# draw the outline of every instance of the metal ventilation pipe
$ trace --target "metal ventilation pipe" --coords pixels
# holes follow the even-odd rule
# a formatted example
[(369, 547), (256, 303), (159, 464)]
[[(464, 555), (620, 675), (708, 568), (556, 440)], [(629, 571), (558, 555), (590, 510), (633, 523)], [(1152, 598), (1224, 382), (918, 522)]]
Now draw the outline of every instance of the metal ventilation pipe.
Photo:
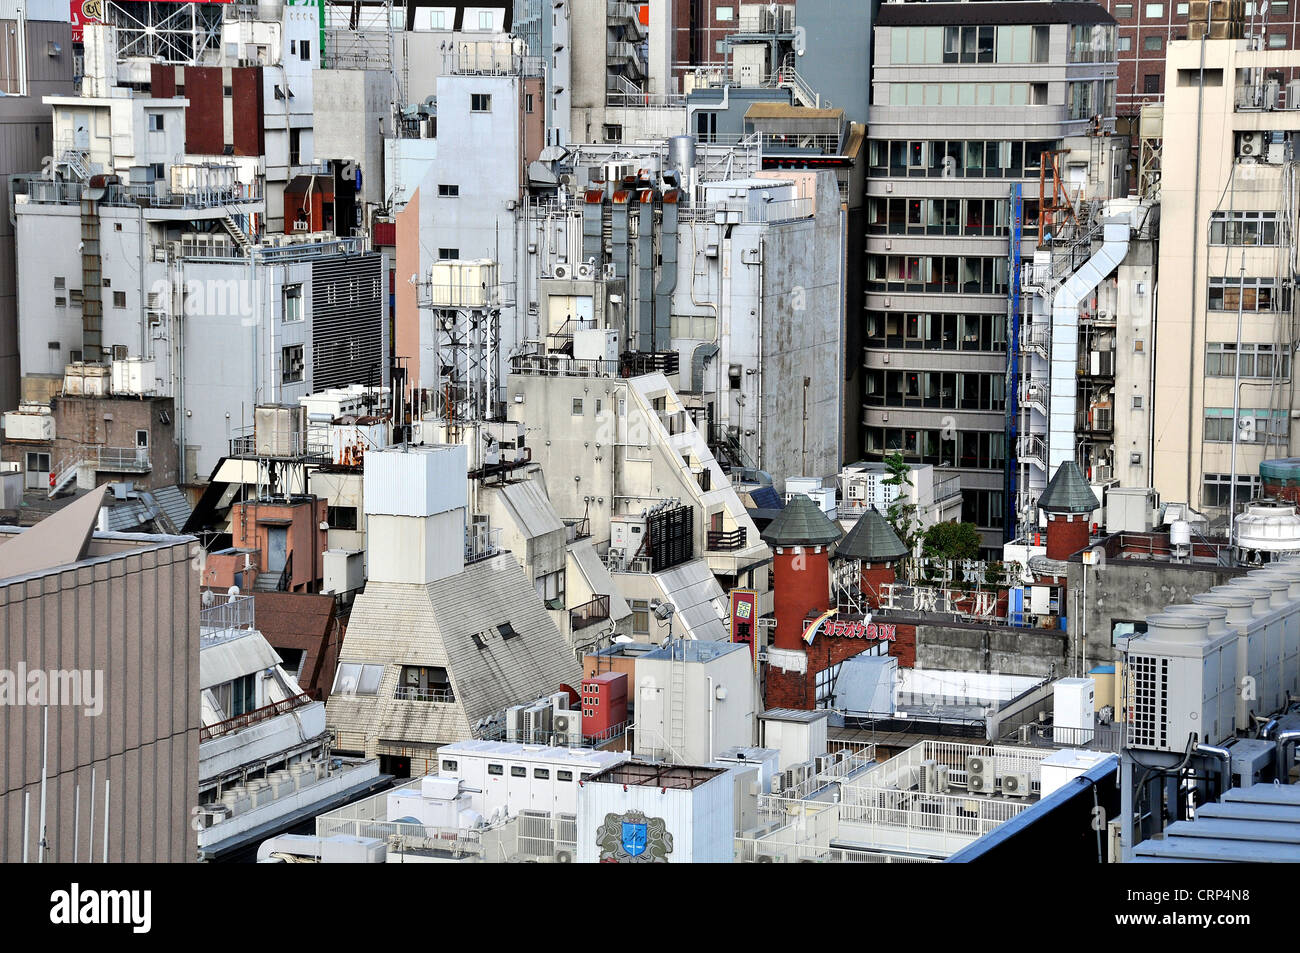
[(1281, 783), (1288, 783), (1290, 767), (1294, 761), (1294, 748), (1300, 740), (1300, 730), (1287, 730), (1278, 734), (1274, 740), (1276, 745), (1276, 768), (1277, 780)]
[(1220, 747), (1198, 743), (1195, 747), (1196, 753), (1213, 757), (1221, 762), (1219, 797), (1231, 787), (1231, 754), (1227, 749)]

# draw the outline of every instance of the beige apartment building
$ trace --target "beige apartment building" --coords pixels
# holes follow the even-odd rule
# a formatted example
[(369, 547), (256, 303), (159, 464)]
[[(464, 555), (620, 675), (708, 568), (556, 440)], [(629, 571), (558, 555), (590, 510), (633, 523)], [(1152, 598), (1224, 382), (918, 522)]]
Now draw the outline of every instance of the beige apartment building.
[(199, 578), (191, 563), (197, 547), (192, 537), (94, 533), (105, 490), (100, 487), (29, 529), (0, 528), (0, 862), (193, 862), (197, 856), (197, 835), (190, 822), (200, 784)]
[[(1152, 479), (1163, 501), (1185, 501), (1206, 512), (1220, 532), (1227, 520), (1234, 426), (1238, 436), (1236, 462), (1238, 506), (1257, 493), (1260, 461), (1296, 454), (1295, 418), (1300, 408), (1292, 378), (1296, 331), (1291, 279), (1295, 258), (1297, 203), (1295, 151), (1300, 144), (1300, 50), (1251, 50), (1251, 40), (1173, 41), (1168, 49), (1161, 164), (1162, 213), (1156, 341), (1132, 340), (1133, 352), (1155, 346)], [(1233, 420), (1235, 374), (1241, 361), (1239, 410)], [(1237, 333), (1239, 308), (1241, 316), (1240, 350)]]

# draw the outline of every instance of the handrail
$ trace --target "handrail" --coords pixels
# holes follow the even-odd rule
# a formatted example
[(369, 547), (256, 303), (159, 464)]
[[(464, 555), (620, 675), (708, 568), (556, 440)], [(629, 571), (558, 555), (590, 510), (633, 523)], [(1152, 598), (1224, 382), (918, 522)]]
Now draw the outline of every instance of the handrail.
[(200, 742), (206, 741), (288, 712), (314, 701), (307, 693), (302, 692), (291, 697), (202, 728), (200, 734)]

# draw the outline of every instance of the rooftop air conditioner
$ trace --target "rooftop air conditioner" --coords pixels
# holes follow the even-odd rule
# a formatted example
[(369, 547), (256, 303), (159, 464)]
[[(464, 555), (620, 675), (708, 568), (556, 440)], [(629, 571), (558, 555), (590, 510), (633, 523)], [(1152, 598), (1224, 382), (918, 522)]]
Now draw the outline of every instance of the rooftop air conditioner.
[(995, 782), (994, 766), (990, 758), (979, 756), (969, 756), (966, 760), (967, 782), (967, 790), (972, 793), (992, 794)]
[(587, 263), (581, 263), (577, 266), (576, 275), (579, 280), (592, 280), (595, 276), (595, 266)]
[(1003, 777), (1001, 783), (1004, 796), (1021, 798), (1030, 796), (1030, 778), (1028, 773), (1018, 772), (1008, 774)]

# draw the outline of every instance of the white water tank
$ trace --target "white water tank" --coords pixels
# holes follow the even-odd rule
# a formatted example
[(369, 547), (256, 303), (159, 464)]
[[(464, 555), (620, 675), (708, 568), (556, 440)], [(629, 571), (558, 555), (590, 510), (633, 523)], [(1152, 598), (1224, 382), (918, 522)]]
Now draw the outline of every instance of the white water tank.
[(1170, 524), (1169, 534), (1171, 544), (1178, 555), (1189, 555), (1191, 548), (1191, 524), (1184, 520), (1176, 520)]
[(1300, 519), (1293, 504), (1277, 501), (1262, 501), (1248, 504), (1242, 514), (1237, 517), (1234, 525), (1235, 545), (1242, 550), (1271, 554), (1300, 552)]

